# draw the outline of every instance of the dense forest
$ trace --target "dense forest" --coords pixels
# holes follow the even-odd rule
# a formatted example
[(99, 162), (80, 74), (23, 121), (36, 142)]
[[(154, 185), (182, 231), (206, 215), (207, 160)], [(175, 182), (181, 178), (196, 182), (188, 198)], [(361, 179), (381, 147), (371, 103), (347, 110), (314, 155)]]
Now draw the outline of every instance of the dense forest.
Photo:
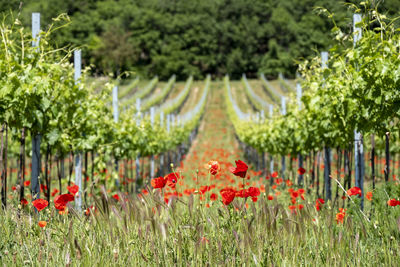
[[(347, 1), (343, 4), (337, 1), (327, 0), (292, 0), (288, 1), (272, 0), (110, 0), (38, 0), (32, 1), (0, 0), (0, 12), (7, 15), (11, 9), (15, 17), (19, 14), (21, 22), (30, 28), (31, 12), (40, 12), (42, 28), (46, 28), (55, 16), (65, 12), (71, 19), (70, 25), (55, 33), (54, 42), (59, 47), (70, 45), (82, 47), (85, 65), (93, 64), (93, 74), (112, 73), (116, 75), (126, 70), (133, 71), (142, 76), (147, 77), (157, 75), (163, 80), (175, 73), (180, 80), (192, 75), (196, 78), (204, 78), (209, 72), (214, 76), (221, 76), (227, 73), (233, 78), (239, 78), (244, 72), (249, 77), (253, 77), (262, 72), (272, 79), (282, 72), (285, 76), (294, 77), (297, 67), (296, 61), (307, 58), (322, 50), (329, 49), (332, 40), (331, 36), (332, 22), (318, 7), (326, 8), (333, 15), (338, 26), (343, 28), (346, 33), (351, 31), (351, 11), (347, 8), (353, 1)], [(400, 0), (385, 0), (378, 3), (381, 11), (392, 17), (399, 15)]]

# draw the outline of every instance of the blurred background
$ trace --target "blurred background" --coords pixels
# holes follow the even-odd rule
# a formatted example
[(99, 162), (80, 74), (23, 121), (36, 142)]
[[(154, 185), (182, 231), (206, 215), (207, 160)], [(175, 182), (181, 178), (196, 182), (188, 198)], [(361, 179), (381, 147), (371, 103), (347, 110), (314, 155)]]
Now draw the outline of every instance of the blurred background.
[[(360, 1), (304, 0), (137, 0), (34, 0), (28, 1), (12, 0), (0, 0), (0, 13), (7, 14), (12, 11), (14, 17), (19, 14), (21, 22), (29, 28), (31, 24), (31, 12), (41, 12), (41, 26), (44, 31), (56, 16), (65, 12), (70, 18), (70, 25), (54, 33), (52, 40), (57, 47), (69, 46), (82, 47), (84, 65), (93, 64), (92, 75), (102, 75), (111, 73), (116, 76), (124, 71), (134, 71), (137, 75), (147, 78), (157, 75), (163, 81), (176, 74), (177, 80), (183, 80), (193, 75), (195, 79), (204, 79), (209, 72), (215, 78), (229, 73), (232, 79), (239, 79), (244, 72), (248, 78), (257, 77), (259, 73), (264, 73), (268, 79), (275, 79), (281, 72), (285, 77), (294, 78), (297, 70), (296, 62), (309, 58), (330, 47), (332, 40), (331, 30), (334, 24), (318, 7), (323, 7), (333, 14), (337, 26), (350, 33), (352, 25), (352, 10), (348, 9), (351, 4)], [(400, 0), (385, 0), (379, 2), (379, 10), (391, 17), (399, 16)]]

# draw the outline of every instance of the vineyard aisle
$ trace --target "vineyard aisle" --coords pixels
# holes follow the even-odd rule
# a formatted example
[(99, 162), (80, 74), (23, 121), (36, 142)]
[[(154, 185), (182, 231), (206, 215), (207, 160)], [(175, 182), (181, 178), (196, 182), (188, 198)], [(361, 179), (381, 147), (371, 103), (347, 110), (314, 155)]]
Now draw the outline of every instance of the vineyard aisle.
[(201, 172), (205, 171), (204, 165), (211, 160), (218, 160), (221, 164), (221, 168), (226, 170), (225, 165), (234, 164), (234, 160), (241, 158), (243, 161), (242, 152), (239, 148), (239, 144), (235, 138), (234, 128), (226, 112), (224, 97), (224, 86), (222, 81), (211, 82), (210, 93), (203, 118), (200, 124), (198, 134), (196, 138), (192, 144), (187, 156), (184, 160), (182, 165), (184, 173), (188, 171), (194, 172), (198, 170)]

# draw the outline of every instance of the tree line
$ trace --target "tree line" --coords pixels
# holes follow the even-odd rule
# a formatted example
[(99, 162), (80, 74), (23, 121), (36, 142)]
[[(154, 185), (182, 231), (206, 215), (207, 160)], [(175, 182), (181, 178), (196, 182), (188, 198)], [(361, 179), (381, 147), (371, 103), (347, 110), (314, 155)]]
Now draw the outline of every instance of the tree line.
[[(289, 77), (295, 77), (298, 61), (314, 56), (317, 51), (329, 49), (332, 45), (330, 30), (333, 26), (331, 20), (320, 14), (318, 7), (324, 7), (335, 16), (338, 27), (351, 30), (351, 13), (346, 6), (330, 0), (293, 0), (289, 1), (269, 0), (138, 0), (38, 0), (34, 1), (0, 0), (0, 12), (4, 14), (12, 10), (15, 17), (19, 12), (21, 21), (26, 27), (30, 26), (32, 12), (41, 12), (43, 29), (53, 22), (52, 18), (56, 17), (61, 13), (67, 13), (71, 20), (70, 25), (54, 34), (53, 41), (60, 47), (72, 44), (83, 48), (83, 58), (86, 65), (93, 64), (93, 74), (106, 74), (111, 73), (115, 76), (124, 71), (132, 71), (141, 76), (150, 77), (157, 75), (164, 81), (176, 73), (178, 81), (193, 75), (196, 79), (204, 78), (208, 72), (217, 77), (228, 74), (236, 80), (244, 73), (249, 77), (255, 77), (262, 72), (269, 78), (276, 78), (280, 72)], [(393, 17), (399, 15), (399, 0), (386, 0), (377, 2), (381, 11)], [(358, 1), (344, 1), (349, 5)]]

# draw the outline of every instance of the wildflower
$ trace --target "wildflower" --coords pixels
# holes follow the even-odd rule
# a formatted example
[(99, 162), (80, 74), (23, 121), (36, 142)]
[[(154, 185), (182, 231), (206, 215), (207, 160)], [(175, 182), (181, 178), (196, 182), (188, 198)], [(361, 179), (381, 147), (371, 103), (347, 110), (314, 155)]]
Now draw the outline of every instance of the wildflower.
[(246, 194), (247, 196), (245, 197), (258, 197), (260, 195), (260, 191), (259, 188), (255, 187), (250, 187), (246, 190)]
[(248, 168), (247, 164), (240, 160), (236, 160), (238, 161), (235, 161), (236, 165), (236, 168), (232, 167), (229, 168), (230, 172), (231, 172), (236, 176), (240, 176), (238, 177), (244, 178), (246, 177), (246, 173), (248, 169)]
[(315, 206), (317, 211), (319, 211), (321, 208), (321, 204), (324, 204), (325, 203), (324, 199), (318, 198), (316, 201), (316, 202)]
[(28, 202), (25, 198), (22, 198), (20, 202), (21, 202), (21, 205), (25, 206), (26, 204), (27, 206)]
[(117, 201), (121, 200), (120, 199), (119, 195), (117, 194), (115, 194), (111, 197), (113, 198)]
[(361, 193), (361, 188), (357, 187), (354, 187), (350, 188), (347, 192), (347, 194), (350, 196), (357, 195), (361, 196), (362, 192)]
[(372, 199), (373, 193), (371, 192), (367, 192), (366, 195), (366, 199), (370, 201), (372, 201)]
[(212, 201), (216, 201), (218, 199), (218, 195), (214, 193), (213, 192), (210, 196), (210, 200)]
[(388, 205), (393, 207), (399, 205), (400, 205), (400, 201), (399, 201), (395, 199), (391, 199), (387, 201), (387, 203)]
[(68, 202), (74, 201), (74, 196), (70, 194), (63, 194), (56, 197), (55, 196), (54, 202), (55, 208), (60, 211), (64, 211)]
[(151, 180), (151, 186), (156, 189), (157, 188), (164, 188), (166, 184), (167, 180), (163, 178), (165, 177), (157, 177), (159, 178), (155, 178)]
[(78, 185), (75, 185), (71, 186), (67, 186), (67, 190), (73, 195), (74, 195), (79, 191), (79, 187)]
[(225, 188), (221, 190), (220, 189), (220, 194), (222, 198), (222, 203), (223, 201), (224, 205), (229, 205), (234, 199), (236, 194), (235, 190), (234, 190), (230, 188)]
[(39, 227), (43, 228), (46, 227), (47, 223), (46, 221), (39, 221), (38, 223)]
[(273, 200), (275, 198), (271, 195), (268, 195), (267, 199), (268, 197), (268, 200)]
[(17, 189), (16, 186), (12, 186), (12, 191), (15, 191)]
[(297, 214), (296, 209), (295, 211), (296, 207), (297, 206), (291, 205), (290, 204), (289, 208), (291, 211), (291, 213), (293, 213)]
[(54, 189), (51, 194), (52, 198), (53, 197), (60, 191), (58, 189)]
[(27, 187), (30, 185), (31, 181), (29, 180), (28, 180), (24, 182), (24, 186)]
[(339, 208), (339, 213), (336, 214), (336, 218), (337, 224), (342, 223), (343, 223), (346, 213), (345, 212), (346, 210), (342, 208)]
[(43, 199), (37, 199), (32, 202), (33, 205), (38, 211), (39, 212), (48, 206), (48, 201)]
[(205, 167), (209, 170), (210, 174), (215, 175), (217, 174), (220, 169), (220, 164), (216, 161), (213, 160), (208, 162)]
[(199, 190), (201, 194), (205, 194), (207, 192), (211, 189), (210, 186), (201, 186), (199, 189)]
[(272, 173), (271, 176), (273, 178), (279, 177), (278, 176), (278, 171), (277, 173), (276, 171)]
[(298, 168), (297, 173), (300, 175), (305, 175), (303, 174), (307, 171), (303, 168), (302, 167)]
[(166, 184), (170, 187), (174, 189), (176, 185), (176, 184), (180, 178), (180, 177), (179, 173), (175, 172), (176, 173), (171, 173), (164, 177), (165, 181), (166, 179)]

